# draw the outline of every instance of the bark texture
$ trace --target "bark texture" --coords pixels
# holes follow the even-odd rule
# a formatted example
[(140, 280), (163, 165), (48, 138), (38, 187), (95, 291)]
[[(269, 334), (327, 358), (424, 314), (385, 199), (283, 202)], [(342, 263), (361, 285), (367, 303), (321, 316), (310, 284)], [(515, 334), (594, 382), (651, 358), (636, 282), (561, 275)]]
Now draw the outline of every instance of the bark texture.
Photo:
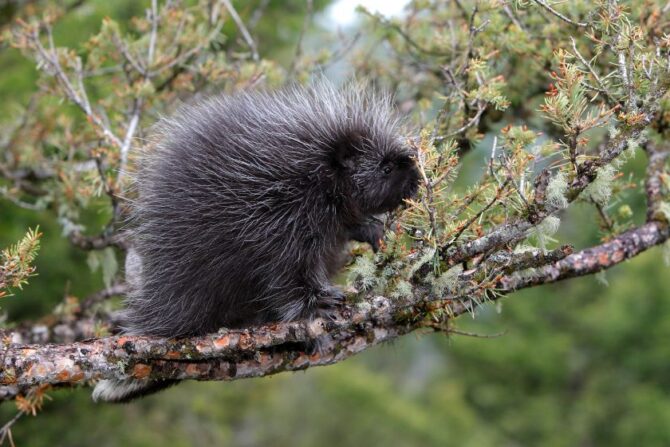
[[(44, 385), (59, 386), (78, 386), (100, 379), (147, 378), (213, 380), (232, 380), (270, 375), (285, 371), (292, 371), (339, 362), (371, 347), (421, 328), (435, 328), (435, 310), (446, 310), (445, 322), (475, 309), (477, 302), (467, 297), (451, 296), (435, 297), (417, 285), (415, 295), (409, 299), (393, 299), (381, 296), (366, 296), (356, 304), (347, 304), (331, 319), (275, 324), (239, 330), (223, 330), (207, 336), (182, 339), (168, 339), (134, 336), (118, 336), (80, 341), (67, 344), (24, 344), (26, 340), (34, 343), (34, 332), (18, 331), (5, 335), (0, 376), (0, 399), (10, 399), (32, 387)], [(546, 254), (530, 253), (513, 260), (495, 259), (511, 268), (521, 269), (497, 278), (499, 294), (496, 299), (516, 290), (594, 273), (614, 266), (670, 238), (670, 229), (666, 223), (653, 221), (624, 233), (603, 244), (574, 253), (567, 246)], [(50, 328), (44, 323), (39, 341), (45, 341), (53, 328), (70, 327), (61, 323)], [(463, 280), (467, 280), (468, 272), (463, 272)]]

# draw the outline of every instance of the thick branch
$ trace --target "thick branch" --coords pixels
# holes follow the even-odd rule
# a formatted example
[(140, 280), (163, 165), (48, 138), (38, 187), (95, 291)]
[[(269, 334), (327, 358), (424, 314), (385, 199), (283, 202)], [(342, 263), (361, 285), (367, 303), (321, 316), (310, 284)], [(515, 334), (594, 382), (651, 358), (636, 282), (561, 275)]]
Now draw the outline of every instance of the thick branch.
[[(376, 297), (362, 305), (346, 306), (334, 321), (315, 320), (276, 324), (242, 330), (223, 330), (216, 334), (179, 340), (170, 340), (147, 337), (112, 337), (63, 345), (8, 345), (4, 353), (0, 384), (6, 387), (21, 388), (42, 384), (61, 385), (73, 385), (100, 378), (145, 377), (214, 380), (228, 380), (260, 376), (338, 362), (374, 345), (401, 335), (415, 328), (412, 324), (398, 321), (398, 311), (407, 305), (382, 297)], [(309, 354), (308, 346), (319, 346), (318, 352)]]
[[(231, 380), (269, 375), (285, 371), (292, 371), (339, 362), (377, 344), (390, 340), (427, 325), (433, 311), (438, 307), (448, 307), (450, 319), (469, 312), (477, 305), (470, 300), (451, 297), (436, 298), (418, 289), (416, 295), (408, 300), (396, 300), (383, 297), (370, 297), (358, 304), (344, 306), (333, 321), (317, 320), (275, 324), (239, 330), (222, 330), (217, 334), (178, 340), (133, 336), (117, 336), (62, 345), (34, 345), (14, 344), (7, 337), (0, 376), (0, 399), (13, 397), (22, 390), (37, 385), (72, 386), (103, 378), (158, 378), (212, 380)], [(557, 261), (537, 268), (503, 276), (498, 281), (502, 295), (524, 288), (594, 273), (613, 266), (667, 240), (670, 234), (667, 223), (651, 222), (620, 235), (606, 243), (563, 257), (570, 250), (562, 249), (555, 254)], [(524, 267), (532, 264), (532, 255), (529, 262), (521, 263)], [(539, 264), (548, 260), (537, 258)]]
[(649, 222), (635, 229), (625, 232), (610, 241), (592, 248), (586, 249), (571, 255), (555, 263), (543, 266), (536, 269), (510, 275), (501, 279), (501, 284), (506, 292), (517, 290), (533, 286), (596, 273), (609, 268), (625, 260), (633, 257), (653, 246), (663, 243), (670, 237), (670, 231), (666, 223), (656, 222)]

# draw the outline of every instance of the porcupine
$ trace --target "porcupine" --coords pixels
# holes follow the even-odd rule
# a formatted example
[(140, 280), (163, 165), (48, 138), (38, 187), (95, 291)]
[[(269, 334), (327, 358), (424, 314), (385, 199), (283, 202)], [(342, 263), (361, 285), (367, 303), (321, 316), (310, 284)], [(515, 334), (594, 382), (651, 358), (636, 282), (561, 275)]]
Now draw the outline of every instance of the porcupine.
[[(128, 256), (137, 269), (122, 318), (125, 334), (173, 337), (196, 335), (217, 331), (221, 327), (237, 328), (252, 325), (327, 315), (343, 298), (342, 292), (329, 281), (342, 266), (347, 242), (353, 240), (370, 243), (376, 251), (384, 230), (376, 215), (393, 210), (416, 193), (419, 177), (412, 150), (401, 137), (400, 124), (388, 95), (370, 91), (357, 83), (337, 88), (323, 81), (307, 87), (294, 86), (275, 91), (243, 92), (231, 95), (220, 95), (185, 106), (157, 125), (155, 147), (141, 156), (135, 182), (138, 193), (132, 212), (134, 251)], [(126, 380), (101, 380), (92, 395), (95, 400), (125, 402), (178, 382), (173, 380)]]

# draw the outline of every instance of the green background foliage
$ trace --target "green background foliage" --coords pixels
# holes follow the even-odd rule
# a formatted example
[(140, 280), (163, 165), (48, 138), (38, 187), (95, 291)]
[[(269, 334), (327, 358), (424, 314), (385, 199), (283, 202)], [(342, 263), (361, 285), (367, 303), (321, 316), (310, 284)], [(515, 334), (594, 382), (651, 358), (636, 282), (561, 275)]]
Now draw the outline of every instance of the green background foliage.
[[(137, 402), (120, 406), (91, 403), (88, 390), (56, 391), (37, 417), (24, 417), (12, 430), (18, 446), (149, 446), (168, 445), (313, 446), (360, 445), (411, 446), (532, 446), (617, 445), (670, 446), (670, 282), (658, 248), (606, 273), (607, 286), (591, 277), (524, 291), (496, 305), (486, 305), (473, 320), (464, 315), (455, 325), (461, 330), (481, 334), (504, 334), (491, 339), (422, 332), (369, 351), (343, 363), (299, 373), (228, 383), (188, 383)], [(0, 248), (19, 240), (28, 228), (39, 224), (44, 236), (36, 263), (38, 274), (26, 288), (0, 303), (10, 322), (46, 315), (66, 295), (82, 297), (102, 287), (101, 273), (90, 274), (85, 255), (62, 237), (60, 226), (49, 212), (34, 213), (0, 201)], [(54, 29), (57, 42), (74, 46), (98, 31), (102, 18), (108, 16), (122, 24), (143, 9), (146, 2), (95, 0), (67, 15)], [(288, 65), (302, 22), (303, 2), (273, 2), (256, 32), (262, 54), (274, 53)], [(34, 64), (9, 47), (0, 51), (0, 111), (11, 115), (14, 105), (25, 103), (37, 78)], [(602, 235), (591, 210), (579, 205), (564, 220), (560, 235), (579, 247), (597, 243)], [(468, 156), (457, 185), (466, 185), (477, 176), (490, 143), (486, 138)], [(512, 107), (527, 99), (516, 85), (535, 85), (538, 80), (510, 79)], [(17, 411), (11, 401), (0, 405), (0, 421), (8, 420)], [(644, 209), (643, 197), (631, 193), (626, 201), (636, 210)], [(638, 172), (644, 164), (634, 159), (625, 169)], [(549, 48), (538, 49), (550, 58)], [(94, 214), (91, 221), (105, 219)]]

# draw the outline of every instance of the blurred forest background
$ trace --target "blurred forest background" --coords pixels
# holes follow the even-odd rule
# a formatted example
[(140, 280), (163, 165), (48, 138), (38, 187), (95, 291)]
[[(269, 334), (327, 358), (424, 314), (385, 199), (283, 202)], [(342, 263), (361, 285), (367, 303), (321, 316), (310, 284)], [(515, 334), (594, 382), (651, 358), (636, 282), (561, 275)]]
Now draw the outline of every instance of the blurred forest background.
[[(90, 399), (90, 389), (54, 392), (38, 417), (25, 417), (12, 429), (17, 446), (184, 446), (188, 445), (287, 446), (383, 445), (388, 446), (576, 446), (617, 445), (670, 446), (670, 270), (663, 264), (660, 249), (654, 249), (608, 272), (599, 280), (589, 277), (525, 291), (503, 300), (500, 306), (485, 305), (473, 320), (466, 316), (458, 320), (457, 328), (479, 334), (503, 334), (494, 338), (414, 334), (334, 366), (266, 378), (225, 383), (189, 383), (125, 406), (95, 404)], [(0, 303), (8, 321), (40, 318), (69, 295), (83, 297), (103, 287), (101, 273), (91, 274), (85, 254), (70, 245), (52, 212), (26, 210), (0, 199), (0, 248), (20, 240), (27, 228), (39, 225), (44, 235), (36, 264), (38, 274), (27, 287)], [(76, 48), (99, 30), (102, 19), (109, 16), (124, 27), (132, 16), (142, 15), (149, 2), (130, 0), (88, 0), (77, 3), (53, 28), (57, 44)], [(305, 1), (270, 1), (266, 12), (254, 30), (261, 54), (289, 67), (303, 20)], [(29, 99), (38, 78), (35, 63), (7, 44), (0, 46), (0, 122), (11, 118)], [(602, 235), (591, 208), (575, 206), (558, 236), (580, 247), (597, 242)], [(334, 30), (327, 1), (318, 1), (315, 6), (316, 18), (305, 36), (305, 52), (322, 45), (321, 36)], [(467, 166), (458, 182), (466, 185), (484, 163), (490, 142), (486, 138), (464, 158)], [(0, 1), (0, 27), (13, 21), (12, 2)], [(13, 402), (0, 405), (0, 422), (9, 419), (17, 412)], [(335, 79), (348, 69), (343, 61), (325, 73)], [(629, 205), (640, 210), (644, 207), (643, 196), (633, 196)], [(625, 169), (637, 170), (644, 164), (635, 158)], [(348, 36), (366, 21), (349, 24)], [(104, 215), (90, 217), (104, 222)]]

